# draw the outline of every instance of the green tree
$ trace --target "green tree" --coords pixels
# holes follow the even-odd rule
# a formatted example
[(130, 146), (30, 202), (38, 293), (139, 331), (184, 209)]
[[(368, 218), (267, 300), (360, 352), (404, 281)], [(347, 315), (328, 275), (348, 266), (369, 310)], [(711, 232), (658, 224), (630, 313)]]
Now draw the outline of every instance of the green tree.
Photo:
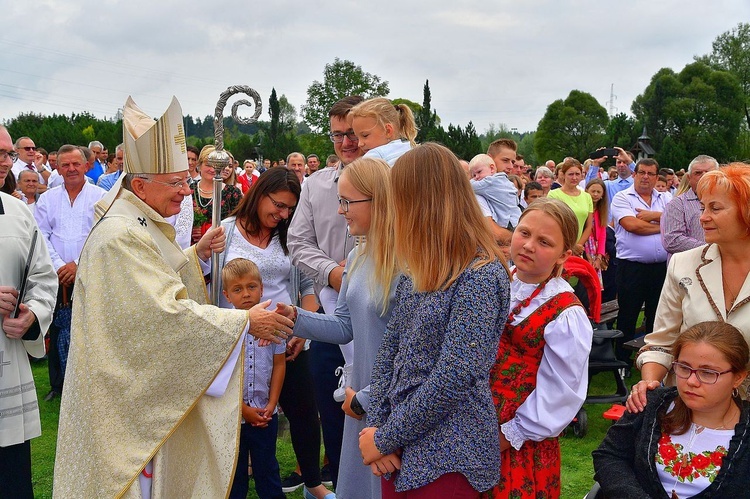
[(332, 105), (342, 98), (352, 95), (360, 95), (366, 98), (382, 96), (387, 96), (389, 92), (389, 86), (387, 81), (381, 81), (380, 77), (366, 72), (352, 62), (335, 58), (333, 63), (326, 64), (324, 71), (323, 82), (316, 80), (308, 87), (306, 104), (302, 106), (301, 110), (303, 118), (314, 132), (323, 133), (329, 127), (329, 120), (328, 113)]
[[(740, 126), (743, 121), (743, 109), (736, 104), (743, 101), (742, 89), (734, 75), (726, 71), (716, 70), (701, 62), (695, 62), (688, 65), (678, 74), (667, 68), (658, 71), (642, 94), (633, 101), (632, 110), (637, 120), (645, 125), (657, 152), (656, 158), (661, 161), (663, 156), (669, 155), (671, 165), (678, 168), (687, 165), (671, 163), (679, 158), (691, 158), (699, 154), (709, 154), (722, 161), (733, 158), (737, 151)], [(668, 144), (667, 151), (662, 150)]]
[(701, 62), (705, 62), (717, 69), (721, 69), (732, 73), (738, 80), (743, 94), (742, 105), (747, 126), (750, 127), (750, 23), (739, 23), (735, 28), (718, 36), (712, 43), (712, 52), (707, 56), (696, 59)]
[(286, 96), (282, 94), (278, 101), (279, 117), (279, 126), (281, 131), (285, 132), (294, 130), (296, 126), (297, 113), (295, 108), (288, 100)]
[(609, 119), (605, 108), (590, 94), (577, 90), (572, 90), (565, 100), (557, 100), (548, 106), (545, 114), (540, 122), (534, 138), (534, 145), (537, 159), (552, 159), (557, 162), (561, 161), (565, 156), (571, 156), (582, 159), (587, 157), (590, 152), (601, 146)]
[(423, 89), (423, 103), (419, 112), (415, 114), (416, 123), (419, 130), (416, 139), (416, 141), (420, 143), (426, 141), (430, 135), (435, 129), (438, 124), (437, 115), (431, 108), (431, 92), (429, 86), (429, 80), (426, 80)]
[(535, 132), (528, 132), (523, 134), (521, 138), (518, 142), (518, 148), (517, 153), (522, 155), (524, 158), (525, 164), (532, 166), (537, 164), (536, 154), (534, 150), (534, 140)]
[(609, 147), (616, 146), (628, 149), (635, 144), (642, 131), (642, 127), (634, 118), (623, 113), (619, 113), (610, 119), (606, 132), (606, 144), (601, 144)]

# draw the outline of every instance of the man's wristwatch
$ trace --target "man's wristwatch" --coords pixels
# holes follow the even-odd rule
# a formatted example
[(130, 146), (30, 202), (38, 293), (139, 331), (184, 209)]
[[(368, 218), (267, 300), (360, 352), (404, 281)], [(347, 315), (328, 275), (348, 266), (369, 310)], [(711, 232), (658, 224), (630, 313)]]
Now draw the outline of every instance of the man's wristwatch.
[(357, 398), (355, 393), (351, 400), (350, 407), (352, 411), (353, 412), (357, 415), (360, 416), (364, 415), (366, 411), (365, 411), (360, 403)]

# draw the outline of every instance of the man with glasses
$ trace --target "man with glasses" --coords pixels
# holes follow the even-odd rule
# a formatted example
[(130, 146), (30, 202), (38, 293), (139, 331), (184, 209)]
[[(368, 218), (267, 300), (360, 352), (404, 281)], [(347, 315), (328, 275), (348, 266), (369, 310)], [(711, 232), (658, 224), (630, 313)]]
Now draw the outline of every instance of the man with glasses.
[(53, 495), (63, 497), (226, 497), (232, 481), (239, 431), (242, 376), (238, 360), (247, 330), (256, 337), (276, 342), (291, 332), (291, 321), (266, 309), (228, 310), (206, 304), (207, 294), (203, 274), (208, 272), (211, 252), (223, 250), (225, 242), (222, 228), (209, 230), (197, 245), (183, 251), (175, 242), (175, 231), (164, 218), (179, 213), (183, 199), (189, 196), (188, 169), (182, 113), (176, 98), (157, 123), (128, 99), (123, 111), (124, 145), (124, 173), (95, 209), (101, 218), (92, 230), (80, 256), (80, 266), (77, 275), (67, 382), (61, 404)]
[[(645, 334), (650, 333), (653, 329), (655, 313), (661, 291), (666, 275), (667, 253), (661, 242), (660, 225), (661, 217), (666, 205), (666, 196), (655, 189), (659, 167), (654, 159), (642, 159), (636, 164), (633, 184), (628, 188), (616, 193), (611, 203), (612, 217), (615, 223), (617, 264), (616, 277), (619, 310), (616, 327), (625, 334), (617, 343), (617, 357), (632, 366), (630, 351), (623, 348), (622, 344), (634, 338), (637, 320), (641, 309), (645, 305)], [(618, 174), (621, 169), (620, 160), (618, 156)]]
[[(335, 168), (326, 168), (309, 177), (303, 186), (296, 212), (288, 231), (288, 247), (293, 264), (313, 279), (316, 293), (326, 313), (330, 314), (334, 312), (343, 274), (346, 257), (355, 245), (354, 239), (348, 235), (346, 221), (338, 212), (338, 198), (337, 183), (344, 167), (364, 154), (358, 146), (358, 140), (347, 120), (350, 109), (364, 100), (361, 96), (349, 96), (335, 103), (329, 112), (330, 124), (329, 136), (340, 161)], [(332, 394), (338, 387), (339, 382), (334, 373), (338, 367), (345, 365), (345, 358), (339, 346), (313, 341), (310, 348), (310, 358), (325, 446), (334, 485), (337, 480), (337, 476), (343, 431), (344, 414), (339, 403), (334, 401)], [(303, 478), (308, 486), (316, 485), (307, 481), (312, 479), (303, 471)], [(345, 345), (344, 349), (351, 349), (351, 345)]]
[(50, 338), (50, 346), (48, 367), (51, 390), (44, 399), (50, 401), (62, 393), (65, 376), (65, 367), (67, 360), (67, 348), (70, 338), (70, 309), (79, 256), (93, 224), (94, 218), (94, 206), (104, 195), (106, 191), (88, 182), (86, 176), (86, 159), (80, 148), (74, 145), (64, 145), (58, 151), (58, 171), (63, 181), (62, 185), (48, 190), (37, 202), (34, 214), (49, 251), (59, 282), (59, 288), (54, 320), (49, 332)]

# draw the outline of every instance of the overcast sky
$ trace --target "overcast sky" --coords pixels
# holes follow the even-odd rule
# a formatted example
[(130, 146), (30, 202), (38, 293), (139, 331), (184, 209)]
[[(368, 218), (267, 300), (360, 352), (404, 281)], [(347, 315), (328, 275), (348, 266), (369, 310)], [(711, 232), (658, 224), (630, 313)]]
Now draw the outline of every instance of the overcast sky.
[(349, 60), (390, 83), (391, 98), (407, 98), (421, 103), (424, 81), (429, 78), (433, 106), (444, 122), (465, 125), (471, 120), (481, 134), (492, 122), (522, 131), (535, 130), (548, 105), (576, 88), (590, 93), (609, 109), (610, 85), (614, 83), (615, 111), (629, 113), (632, 100), (644, 90), (653, 74), (664, 66), (679, 71), (697, 55), (708, 53), (716, 36), (750, 19), (750, 0), (603, 0), (391, 1), (299, 1), (95, 0), (2, 1), (3, 28), (0, 41), (0, 122), (24, 113), (61, 114), (88, 111), (99, 117), (114, 116), (130, 94), (145, 111), (158, 117), (176, 94), (186, 115), (211, 116), (220, 93), (230, 85), (250, 85), (260, 93), (264, 106), (262, 119), (267, 119), (267, 101), (273, 86), (299, 110), (314, 79), (321, 80), (325, 64), (337, 57)]

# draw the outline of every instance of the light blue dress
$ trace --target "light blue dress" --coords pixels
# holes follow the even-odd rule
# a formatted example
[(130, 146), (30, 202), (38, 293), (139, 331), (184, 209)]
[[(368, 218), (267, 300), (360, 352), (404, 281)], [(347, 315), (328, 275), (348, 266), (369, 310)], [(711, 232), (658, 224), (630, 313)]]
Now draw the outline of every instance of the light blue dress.
[[(360, 261), (352, 272), (351, 266), (360, 246), (349, 253), (335, 313), (331, 315), (313, 313), (297, 308), (298, 316), (294, 331), (295, 335), (314, 340), (342, 345), (354, 340), (354, 353), (351, 386), (357, 393), (357, 398), (366, 412), (369, 408), (369, 388), (371, 371), (394, 304), (396, 284), (399, 278), (394, 280), (390, 290), (387, 312), (381, 316), (381, 307), (377, 302), (379, 297), (373, 296), (370, 283), (374, 268), (368, 260)], [(370, 467), (363, 464), (359, 448), (359, 432), (366, 427), (366, 417), (359, 421), (347, 416), (345, 421), (340, 464), (336, 494), (338, 499), (381, 498), (380, 478), (372, 474)]]

